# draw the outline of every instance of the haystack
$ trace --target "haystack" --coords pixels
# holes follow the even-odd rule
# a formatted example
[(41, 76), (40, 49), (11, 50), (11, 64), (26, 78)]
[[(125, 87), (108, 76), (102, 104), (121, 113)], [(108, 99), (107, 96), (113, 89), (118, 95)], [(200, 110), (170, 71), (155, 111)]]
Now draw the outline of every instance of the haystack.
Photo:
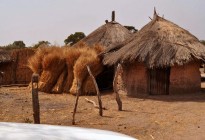
[(53, 51), (53, 47), (48, 47), (44, 45), (45, 46), (39, 47), (36, 51), (34, 56), (33, 54), (33, 56), (29, 58), (28, 62), (28, 66), (34, 73), (38, 73), (40, 76), (43, 70), (42, 65), (43, 58), (45, 57), (45, 56)]
[(53, 88), (51, 92), (54, 93), (62, 93), (63, 92), (63, 88), (64, 88), (67, 76), (67, 68), (65, 67), (59, 77), (57, 81), (57, 82)]
[(42, 64), (42, 68), (43, 70), (40, 76), (39, 83), (39, 90), (45, 92), (50, 93), (53, 87), (56, 83), (63, 70), (65, 67), (65, 60), (63, 56), (62, 57), (63, 52), (62, 54), (63, 49), (56, 47), (51, 47), (45, 52), (49, 52), (48, 54), (43, 57)]
[(94, 76), (98, 75), (103, 69), (103, 63), (102, 65), (101, 60), (98, 56), (99, 53), (102, 52), (103, 49), (104, 48), (99, 45), (95, 45), (95, 46), (90, 48), (86, 46), (85, 47), (82, 51), (82, 53), (78, 59), (77, 59), (75, 64), (73, 68), (74, 78), (72, 83), (72, 87), (70, 89), (70, 93), (75, 94), (76, 94), (77, 89), (77, 85), (78, 83), (81, 84), (84, 89), (83, 90), (84, 92), (85, 90), (87, 94), (92, 93), (95, 91), (93, 83), (90, 78), (86, 78), (90, 75), (88, 75), (87, 67), (85, 66), (89, 66)]
[(86, 45), (82, 43), (78, 46), (74, 47), (70, 47), (66, 49), (64, 55), (66, 62), (67, 70), (67, 74), (66, 83), (65, 83), (63, 91), (67, 93), (69, 92), (72, 85), (72, 84), (74, 77), (73, 70), (74, 64), (75, 64), (77, 60), (84, 51), (85, 53), (88, 49), (88, 45), (87, 47)]
[(129, 95), (135, 96), (139, 94), (166, 94), (183, 93), (196, 92), (200, 91), (200, 85), (199, 60), (205, 60), (205, 46), (201, 44), (199, 40), (194, 36), (186, 30), (171, 22), (159, 16), (155, 12), (152, 21), (150, 22), (137, 32), (134, 37), (126, 41), (125, 45), (117, 51), (113, 52), (109, 52), (105, 56), (103, 61), (105, 65), (114, 65), (118, 63), (122, 63), (123, 67), (123, 82), (126, 83), (126, 90)]

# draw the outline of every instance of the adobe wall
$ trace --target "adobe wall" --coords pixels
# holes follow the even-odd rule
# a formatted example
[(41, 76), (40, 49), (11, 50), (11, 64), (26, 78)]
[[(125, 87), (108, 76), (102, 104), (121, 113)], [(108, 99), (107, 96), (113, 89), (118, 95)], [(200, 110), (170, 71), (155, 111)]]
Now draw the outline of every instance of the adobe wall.
[(144, 64), (135, 62), (135, 63), (130, 64), (126, 64), (122, 65), (123, 70), (122, 77), (123, 81), (125, 85), (125, 88), (127, 92), (127, 95), (132, 96), (136, 96), (140, 94), (147, 94), (147, 72), (145, 67)]
[(201, 88), (201, 78), (199, 68), (200, 64), (196, 62), (192, 62), (182, 66), (177, 66), (171, 67), (170, 80), (170, 89), (169, 87), (170, 94), (185, 93), (190, 93), (199, 92)]

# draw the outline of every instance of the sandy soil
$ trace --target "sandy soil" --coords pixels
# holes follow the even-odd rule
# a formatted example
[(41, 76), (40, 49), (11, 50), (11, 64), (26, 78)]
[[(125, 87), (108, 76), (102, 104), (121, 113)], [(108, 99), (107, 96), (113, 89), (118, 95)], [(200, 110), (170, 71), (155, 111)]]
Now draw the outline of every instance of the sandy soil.
[[(118, 111), (114, 95), (108, 92), (105, 92), (102, 97), (103, 106), (107, 108), (103, 113), (103, 117), (98, 115), (98, 109), (94, 108), (92, 104), (89, 103), (84, 99), (87, 98), (97, 102), (97, 96), (80, 96), (78, 108), (76, 115), (76, 125), (74, 126), (83, 127), (96, 128), (110, 130), (126, 134), (142, 140), (150, 140), (154, 139), (161, 140), (169, 140), (178, 139), (183, 140), (192, 139), (196, 140), (205, 139), (205, 92), (194, 94), (173, 95), (165, 96), (150, 96), (138, 98), (131, 98), (121, 93), (121, 97), (123, 104), (123, 111)], [(33, 121), (32, 112), (31, 91), (26, 87), (0, 87), (0, 122), (19, 122), (32, 123)], [(72, 126), (72, 114), (75, 101), (75, 97), (67, 94), (48, 94), (39, 92), (41, 115), (41, 123), (46, 124), (50, 124)]]

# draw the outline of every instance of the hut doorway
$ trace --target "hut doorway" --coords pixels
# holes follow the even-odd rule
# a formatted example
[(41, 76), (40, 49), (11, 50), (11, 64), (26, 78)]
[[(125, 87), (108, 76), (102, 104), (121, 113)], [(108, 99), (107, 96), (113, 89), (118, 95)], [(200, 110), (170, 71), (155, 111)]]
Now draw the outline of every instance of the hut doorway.
[(169, 67), (167, 68), (161, 68), (149, 69), (148, 72), (148, 93), (151, 95), (167, 95), (169, 94), (169, 90), (170, 76), (170, 70), (171, 68)]
[(104, 70), (96, 77), (96, 80), (100, 91), (111, 90), (113, 89), (113, 84), (114, 72), (114, 68), (112, 65), (111, 67), (105, 66)]

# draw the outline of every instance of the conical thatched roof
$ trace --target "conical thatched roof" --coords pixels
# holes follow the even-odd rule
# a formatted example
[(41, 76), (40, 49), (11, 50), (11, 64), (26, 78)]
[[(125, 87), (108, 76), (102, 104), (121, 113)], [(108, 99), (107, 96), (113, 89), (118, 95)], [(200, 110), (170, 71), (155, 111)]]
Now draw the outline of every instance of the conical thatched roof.
[(130, 39), (124, 42), (122, 48), (117, 51), (113, 52), (109, 52), (105, 55), (104, 60), (104, 64), (112, 65), (119, 62), (123, 63), (137, 61), (144, 62), (149, 68), (156, 67), (161, 67), (172, 66), (175, 64), (182, 65), (194, 59), (198, 59), (205, 60), (205, 46), (201, 44), (199, 40), (189, 32), (175, 24), (163, 18), (158, 16), (155, 11), (154, 17), (151, 22), (146, 25), (140, 30)]
[(114, 21), (110, 21), (112, 22), (108, 22), (97, 29), (91, 33), (86, 37), (81, 40), (80, 42), (84, 42), (88, 45), (98, 44), (107, 47), (105, 48), (110, 48), (114, 45), (120, 43), (121, 43), (126, 40), (130, 38), (132, 34), (130, 31), (120, 24)]
[(10, 56), (9, 52), (8, 52), (4, 50), (0, 49), (0, 63), (2, 63), (11, 62), (12, 60), (11, 56)]

